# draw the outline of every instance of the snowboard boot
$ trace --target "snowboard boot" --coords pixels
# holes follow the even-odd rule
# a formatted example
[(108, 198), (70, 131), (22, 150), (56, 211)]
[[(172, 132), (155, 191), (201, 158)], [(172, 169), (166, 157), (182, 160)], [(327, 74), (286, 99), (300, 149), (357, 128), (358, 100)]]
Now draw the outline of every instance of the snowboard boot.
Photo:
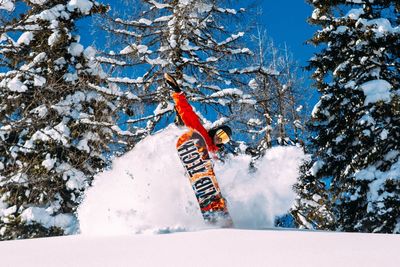
[(173, 76), (168, 73), (165, 73), (164, 76), (164, 78), (166, 82), (174, 91), (178, 93), (182, 91), (181, 90), (177, 82), (174, 78)]

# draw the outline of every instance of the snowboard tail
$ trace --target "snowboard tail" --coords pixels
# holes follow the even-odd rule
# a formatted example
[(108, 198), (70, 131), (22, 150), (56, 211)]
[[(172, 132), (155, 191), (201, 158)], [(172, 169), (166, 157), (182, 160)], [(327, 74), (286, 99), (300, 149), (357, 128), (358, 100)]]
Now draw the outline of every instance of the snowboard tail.
[(200, 134), (195, 131), (189, 131), (181, 136), (178, 140), (176, 147), (182, 163), (189, 177), (190, 182), (194, 191), (200, 207), (201, 212), (205, 221), (209, 223), (226, 227), (230, 227), (234, 225), (228, 211), (226, 202), (221, 193), (213, 168), (212, 162), (210, 158), (205, 140)]

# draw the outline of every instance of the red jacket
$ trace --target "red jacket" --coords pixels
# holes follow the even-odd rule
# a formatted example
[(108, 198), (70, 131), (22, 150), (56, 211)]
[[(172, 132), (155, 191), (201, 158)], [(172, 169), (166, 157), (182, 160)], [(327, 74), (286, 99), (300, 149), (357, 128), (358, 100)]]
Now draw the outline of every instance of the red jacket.
[(219, 149), (213, 142), (207, 131), (201, 123), (199, 118), (193, 110), (191, 106), (188, 102), (184, 93), (182, 92), (178, 93), (174, 92), (172, 96), (175, 103), (176, 109), (184, 124), (189, 128), (195, 130), (201, 134), (205, 140), (207, 144), (208, 150), (211, 152), (215, 152), (219, 150)]

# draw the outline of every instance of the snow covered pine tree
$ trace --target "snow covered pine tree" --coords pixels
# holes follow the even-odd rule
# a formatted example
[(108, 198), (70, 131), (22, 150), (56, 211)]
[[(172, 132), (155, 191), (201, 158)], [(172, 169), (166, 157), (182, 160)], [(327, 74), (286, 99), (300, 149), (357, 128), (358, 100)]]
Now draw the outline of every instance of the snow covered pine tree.
[[(314, 210), (323, 217), (326, 210), (334, 220), (322, 227), (337, 230), (367, 232), (400, 233), (400, 49), (400, 2), (388, 0), (315, 0), (309, 1), (315, 8), (309, 22), (324, 27), (315, 34), (312, 40), (314, 44), (327, 43), (327, 47), (311, 59), (310, 68), (315, 69), (314, 76), (321, 97), (313, 112), (313, 128), (317, 135), (312, 141), (315, 154), (315, 162), (306, 177), (310, 182), (310, 176), (319, 181), (308, 185), (320, 188), (307, 188), (304, 181), (300, 181), (298, 189), (304, 199), (300, 199), (297, 210), (311, 225), (313, 221), (310, 211)], [(319, 186), (321, 182), (326, 186)]]
[[(114, 36), (111, 40), (117, 40), (111, 47), (121, 47), (121, 51), (109, 53), (100, 60), (118, 71), (119, 75), (109, 79), (139, 96), (142, 102), (128, 101), (126, 110), (144, 111), (127, 121), (136, 132), (138, 127), (148, 133), (152, 132), (158, 124), (157, 130), (165, 126), (169, 115), (174, 114), (174, 107), (169, 94), (163, 83), (163, 73), (172, 72), (196, 109), (204, 114), (211, 109), (222, 119), (216, 125), (225, 123), (233, 112), (235, 105), (247, 105), (251, 103), (250, 96), (243, 93), (235, 82), (238, 75), (233, 73), (240, 65), (244, 57), (250, 55), (251, 51), (239, 44), (245, 32), (237, 31), (231, 21), (244, 13), (244, 9), (236, 10), (220, 6), (230, 1), (182, 0), (165, 1), (143, 0), (139, 4), (142, 12), (125, 12), (131, 15), (127, 18), (117, 18), (109, 19), (114, 23), (110, 27), (105, 23), (107, 31)], [(130, 73), (131, 77), (120, 77), (121, 73)], [(126, 8), (133, 8), (131, 4)]]
[[(0, 87), (0, 239), (25, 238), (73, 233), (78, 225), (74, 214), (83, 192), (91, 182), (93, 175), (104, 167), (106, 163), (105, 153), (119, 128), (113, 124), (116, 98), (122, 94), (115, 88), (104, 83), (105, 75), (95, 60), (96, 50), (91, 47), (84, 48), (79, 42), (79, 36), (74, 34), (76, 21), (92, 14), (105, 12), (108, 8), (90, 0), (39, 0), (34, 1), (3, 1), (3, 9), (10, 11), (9, 19), (0, 27), (0, 60), (1, 64)], [(16, 14), (22, 10), (24, 14)], [(14, 4), (20, 7), (14, 9)]]

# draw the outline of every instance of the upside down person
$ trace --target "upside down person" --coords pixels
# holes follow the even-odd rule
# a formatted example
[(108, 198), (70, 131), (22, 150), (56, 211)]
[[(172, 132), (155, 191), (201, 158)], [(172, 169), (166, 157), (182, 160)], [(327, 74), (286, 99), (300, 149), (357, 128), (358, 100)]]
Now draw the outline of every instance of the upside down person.
[(199, 118), (193, 110), (190, 104), (189, 104), (185, 95), (180, 88), (178, 84), (174, 78), (169, 74), (165, 72), (164, 76), (166, 83), (175, 91), (172, 95), (173, 99), (175, 103), (175, 107), (177, 114), (180, 118), (186, 127), (196, 131), (203, 137), (206, 142), (208, 150), (210, 153), (214, 154), (220, 150), (222, 146), (230, 141), (232, 132), (229, 126), (224, 125), (211, 130), (207, 131), (201, 123)]

